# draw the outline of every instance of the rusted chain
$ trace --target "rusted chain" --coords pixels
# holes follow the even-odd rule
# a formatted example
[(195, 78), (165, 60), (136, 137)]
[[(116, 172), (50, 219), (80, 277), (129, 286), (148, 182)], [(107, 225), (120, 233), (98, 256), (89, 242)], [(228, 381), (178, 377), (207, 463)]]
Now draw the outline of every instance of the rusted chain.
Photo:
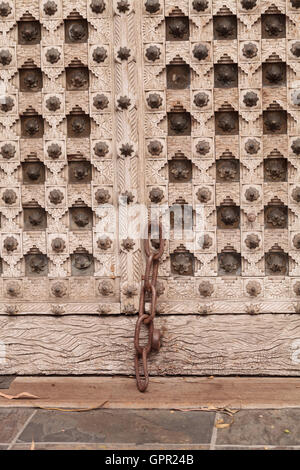
[[(155, 251), (151, 246), (151, 224), (148, 225), (148, 238), (145, 239), (144, 246), (146, 257), (146, 265), (145, 274), (142, 279), (139, 306), (139, 314), (135, 330), (134, 344), (136, 353), (135, 356), (135, 367), (137, 386), (139, 391), (143, 392), (147, 389), (149, 381), (148, 362), (148, 358), (152, 350), (160, 350), (160, 339), (161, 335), (159, 330), (154, 328), (154, 321), (156, 312), (157, 300), (157, 282), (159, 262), (163, 254), (165, 243), (162, 233), (162, 227), (159, 223), (159, 247)], [(148, 343), (144, 346), (140, 346), (140, 335), (142, 324), (148, 326)], [(146, 297), (146, 292), (150, 299), (150, 313), (146, 313), (145, 309)], [(143, 376), (140, 372), (140, 359), (142, 359), (143, 371)]]

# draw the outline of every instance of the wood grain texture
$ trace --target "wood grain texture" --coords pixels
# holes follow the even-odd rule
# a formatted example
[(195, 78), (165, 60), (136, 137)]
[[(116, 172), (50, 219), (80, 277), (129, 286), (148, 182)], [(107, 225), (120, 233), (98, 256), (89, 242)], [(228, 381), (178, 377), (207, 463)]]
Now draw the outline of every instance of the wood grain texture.
[[(163, 344), (159, 354), (153, 354), (150, 364), (150, 375), (277, 375), (300, 376), (300, 356), (297, 352), (300, 348), (300, 315), (266, 315), (260, 316), (231, 315), (225, 316), (169, 316), (157, 318), (156, 325), (163, 333)], [(0, 374), (34, 375), (39, 374), (83, 374), (133, 374), (133, 341), (135, 317), (95, 317), (78, 315), (55, 318), (46, 316), (0, 317), (0, 341), (1, 347)]]
[(25, 391), (41, 398), (34, 400), (26, 399), (18, 400), (17, 405), (15, 400), (10, 400), (0, 397), (0, 407), (30, 407), (34, 406), (82, 409), (96, 407), (106, 401), (102, 408), (119, 409), (179, 409), (224, 408), (245, 409), (300, 408), (299, 396), (300, 378), (226, 377), (216, 377), (212, 378), (202, 377), (153, 377), (150, 382), (148, 392), (143, 394), (138, 391), (134, 378), (117, 376), (111, 377), (17, 377), (6, 392), (12, 396)]

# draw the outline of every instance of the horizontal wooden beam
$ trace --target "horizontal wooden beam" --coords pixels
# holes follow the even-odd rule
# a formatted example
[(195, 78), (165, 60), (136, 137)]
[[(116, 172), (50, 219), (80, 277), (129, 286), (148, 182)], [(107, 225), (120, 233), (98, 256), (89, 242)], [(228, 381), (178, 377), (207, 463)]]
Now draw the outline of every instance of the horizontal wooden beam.
[[(190, 316), (180, 315), (157, 317), (155, 326), (162, 330), (163, 336), (162, 347), (159, 353), (152, 354), (150, 364), (150, 374), (155, 375), (237, 375), (300, 376), (300, 315), (228, 315)], [(23, 375), (52, 374), (76, 375), (91, 374), (134, 374), (133, 359), (134, 355), (133, 340), (136, 317), (116, 316), (106, 317), (81, 315), (57, 317), (42, 316), (0, 316), (0, 374), (19, 374)]]
[(5, 394), (16, 395), (25, 391), (40, 398), (36, 399), (9, 400), (0, 396), (0, 407), (31, 407), (35, 406), (83, 409), (97, 407), (105, 402), (104, 408), (150, 409), (154, 408), (167, 409), (197, 409), (232, 408), (236, 409), (279, 408), (293, 408), (300, 407), (300, 398), (299, 394), (300, 378), (229, 377), (225, 378), (187, 377), (178, 377), (152, 378), (147, 392), (143, 394), (138, 393), (134, 378), (115, 377), (17, 377), (13, 382), (8, 390), (2, 390)]

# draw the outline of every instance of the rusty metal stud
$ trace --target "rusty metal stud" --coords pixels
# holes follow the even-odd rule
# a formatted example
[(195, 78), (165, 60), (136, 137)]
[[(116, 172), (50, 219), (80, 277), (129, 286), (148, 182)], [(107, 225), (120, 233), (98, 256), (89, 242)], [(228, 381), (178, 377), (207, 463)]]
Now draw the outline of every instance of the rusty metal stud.
[(265, 265), (266, 275), (279, 275), (283, 276), (288, 274), (288, 258), (286, 254), (281, 252), (270, 252), (265, 255)]
[(205, 11), (208, 7), (208, 1), (206, 0), (193, 0), (192, 5), (195, 11), (201, 12)]
[(107, 296), (111, 296), (114, 292), (114, 290), (113, 283), (107, 280), (105, 280), (99, 284), (98, 289), (100, 295), (107, 297)]
[(11, 236), (10, 237), (6, 237), (3, 243), (3, 245), (6, 251), (8, 252), (12, 252), (16, 250), (18, 246), (18, 242), (15, 237)]
[(49, 49), (48, 49), (45, 55), (46, 59), (49, 63), (54, 64), (58, 62), (60, 60), (61, 54), (59, 50), (53, 47)]
[(198, 244), (201, 249), (206, 250), (210, 248), (213, 244), (213, 242), (212, 237), (208, 234), (203, 234), (205, 235), (201, 235), (198, 240)]
[(77, 276), (89, 276), (93, 275), (94, 269), (93, 256), (87, 253), (76, 253), (72, 255), (71, 256), (71, 271), (72, 275)]
[(299, 233), (297, 234), (293, 237), (293, 244), (296, 249), (300, 249), (300, 235)]
[(228, 88), (237, 87), (238, 85), (238, 73), (237, 64), (215, 64), (214, 67), (214, 74), (215, 78), (214, 79), (215, 87), (218, 88)]
[(65, 283), (61, 282), (54, 282), (51, 287), (51, 291), (52, 295), (56, 297), (61, 298), (65, 296), (67, 292), (67, 287)]
[(23, 209), (24, 217), (24, 229), (29, 231), (34, 230), (43, 230), (46, 228), (47, 224), (47, 217), (45, 212), (42, 208), (38, 207), (34, 207), (36, 208), (25, 208)]
[(9, 143), (1, 146), (1, 150), (0, 151), (1, 154), (4, 159), (8, 160), (14, 157), (16, 153), (16, 149), (15, 146)]
[(127, 238), (122, 241), (121, 245), (124, 250), (129, 252), (130, 251), (134, 249), (135, 243), (133, 239), (129, 238)]
[(153, 62), (159, 59), (161, 54), (161, 51), (159, 47), (154, 45), (150, 46), (146, 49), (146, 54), (145, 54), (148, 60)]
[(54, 112), (60, 109), (61, 103), (60, 99), (56, 96), (50, 96), (46, 101), (46, 105), (47, 109)]
[(122, 61), (127, 61), (129, 58), (131, 54), (131, 50), (129, 48), (125, 47), (120, 47), (117, 53), (117, 57)]
[(171, 254), (171, 266), (173, 274), (184, 276), (192, 276), (194, 271), (194, 263), (193, 256), (192, 254), (188, 252), (183, 252), (185, 253), (175, 253)]
[(209, 102), (209, 98), (208, 94), (203, 92), (200, 92), (196, 94), (194, 98), (194, 104), (198, 107), (202, 107), (207, 106), (208, 102)]
[(234, 159), (227, 160), (225, 159), (221, 159), (216, 162), (217, 170), (217, 181), (220, 182), (231, 182), (235, 181), (235, 182), (239, 181), (239, 175), (240, 171), (239, 166), (239, 161)]
[(253, 154), (257, 154), (260, 149), (260, 142), (255, 139), (248, 139), (245, 144), (245, 149), (247, 153), (253, 155)]
[(156, 93), (150, 93), (147, 98), (146, 100), (149, 107), (149, 108), (153, 109), (157, 109), (160, 108), (163, 102), (163, 100), (160, 94)]
[(198, 59), (199, 60), (203, 60), (208, 57), (209, 49), (208, 51), (208, 46), (205, 44), (200, 43), (200, 44), (195, 45), (193, 52), (194, 57)]
[(202, 297), (211, 297), (214, 291), (214, 287), (212, 283), (208, 281), (201, 281), (199, 285), (199, 292)]
[(175, 159), (170, 161), (169, 162), (169, 176), (170, 182), (174, 182), (178, 183), (183, 182), (185, 183), (191, 180), (192, 176), (192, 165), (190, 160), (183, 160)]
[(12, 60), (12, 56), (9, 50), (3, 49), (0, 52), (0, 63), (4, 66), (5, 66), (10, 64)]
[(257, 93), (250, 91), (251, 92), (247, 92), (244, 96), (243, 101), (247, 107), (252, 107), (256, 106), (259, 100)]
[(43, 119), (41, 116), (29, 117), (25, 116), (21, 116), (21, 123), (22, 135), (23, 137), (34, 138), (39, 138), (43, 136), (44, 130)]
[(273, 39), (284, 38), (286, 35), (286, 20), (285, 15), (277, 14), (265, 14), (261, 16), (262, 22), (262, 39)]
[(92, 56), (94, 61), (97, 63), (101, 63), (105, 61), (107, 57), (108, 57), (106, 48), (102, 47), (96, 47), (93, 52)]
[(285, 111), (264, 111), (263, 116), (264, 134), (286, 134), (287, 130), (287, 112)]
[(107, 204), (111, 197), (108, 190), (101, 188), (102, 189), (98, 189), (95, 194), (95, 198), (98, 204)]
[(300, 187), (295, 187), (297, 188), (294, 188), (292, 192), (292, 196), (293, 200), (297, 202), (298, 204), (300, 201)]
[(21, 21), (19, 22), (18, 23), (18, 40), (19, 44), (24, 45), (30, 45), (39, 44), (41, 39), (41, 26), (39, 22), (37, 21)]
[(157, 0), (146, 0), (145, 4), (145, 8), (147, 12), (152, 14), (157, 13), (160, 9), (160, 2)]
[(49, 194), (49, 200), (52, 204), (56, 205), (61, 204), (64, 198), (64, 194), (58, 189), (53, 189)]
[(222, 206), (217, 208), (217, 219), (218, 227), (222, 229), (235, 229), (239, 228), (240, 218), (240, 208), (236, 206)]
[(293, 151), (296, 155), (300, 155), (300, 138), (299, 138), (294, 141), (293, 142), (291, 146), (291, 147)]
[(65, 242), (62, 238), (56, 237), (58, 238), (53, 239), (51, 243), (52, 250), (57, 253), (61, 253), (65, 250), (66, 246)]
[(3, 2), (1, 2), (0, 7), (0, 16), (5, 17), (9, 16), (9, 15), (12, 11), (12, 9), (9, 3)]
[(239, 128), (238, 113), (236, 112), (216, 112), (215, 114), (216, 128), (216, 134), (219, 135), (234, 135), (238, 134)]
[(88, 137), (90, 134), (90, 121), (89, 116), (85, 115), (86, 114), (83, 114), (79, 115), (68, 115), (67, 118), (67, 126), (68, 136), (71, 137), (78, 137), (76, 138)]
[(1, 98), (0, 103), (0, 109), (4, 112), (8, 112), (12, 110), (14, 106), (14, 101), (12, 97), (8, 96), (5, 96)]
[(175, 16), (177, 17), (166, 17), (166, 39), (170, 41), (179, 41), (188, 40), (189, 38), (189, 18), (187, 17), (179, 17)]
[(129, 108), (131, 105), (131, 99), (127, 96), (120, 96), (120, 97), (117, 101), (119, 109), (125, 110)]
[(120, 148), (120, 154), (125, 157), (129, 157), (133, 154), (134, 150), (134, 149), (133, 145), (129, 143), (124, 143), (126, 144), (122, 144)]
[(48, 260), (46, 256), (47, 255), (39, 254), (35, 254), (33, 255), (26, 255), (25, 258), (25, 274), (29, 276), (46, 276), (48, 273)]
[(148, 150), (150, 154), (154, 156), (158, 156), (162, 153), (163, 149), (163, 146), (161, 142), (156, 140), (152, 140), (154, 141), (150, 141), (150, 142), (148, 145)]
[(256, 297), (260, 294), (262, 290), (261, 285), (259, 282), (255, 281), (249, 281), (246, 286), (246, 290), (248, 294), (252, 297)]
[(20, 295), (21, 291), (21, 286), (19, 282), (11, 281), (10, 282), (6, 284), (6, 293), (7, 293), (9, 297), (16, 297)]
[(189, 88), (190, 84), (190, 67), (187, 65), (179, 64), (181, 65), (167, 65), (167, 88), (170, 89), (185, 89)]
[(2, 196), (2, 200), (3, 200), (5, 204), (9, 205), (13, 205), (17, 200), (17, 195), (14, 190), (10, 189), (6, 189), (3, 194)]
[(101, 110), (108, 108), (109, 100), (107, 96), (103, 94), (97, 94), (93, 99), (93, 104), (96, 109)]
[(196, 150), (198, 154), (203, 155), (204, 155), (208, 154), (210, 150), (210, 146), (209, 142), (205, 141), (199, 141), (196, 146)]
[(128, 0), (121, 0), (117, 2), (117, 7), (118, 11), (122, 13), (126, 13), (130, 9), (130, 5)]
[(253, 250), (259, 247), (260, 243), (260, 240), (257, 234), (252, 234), (254, 233), (247, 235), (246, 239), (245, 240), (245, 244), (249, 249)]
[(259, 199), (260, 195), (259, 191), (255, 188), (253, 187), (249, 187), (245, 192), (245, 197), (247, 201), (253, 202)]
[(196, 194), (198, 199), (201, 203), (208, 203), (212, 198), (212, 194), (211, 190), (205, 187), (203, 187), (198, 190)]
[(105, 236), (103, 236), (98, 238), (97, 243), (98, 248), (102, 250), (108, 250), (112, 245), (112, 241), (109, 237)]
[(262, 66), (262, 74), (263, 86), (282, 86), (286, 84), (286, 63), (282, 62), (277, 62), (279, 63), (263, 63)]
[(213, 19), (214, 35), (214, 39), (219, 40), (223, 40), (236, 39), (237, 35), (237, 20), (236, 16), (232, 15), (225, 16), (221, 15), (223, 16), (214, 16)]
[(23, 183), (26, 184), (40, 184), (44, 183), (45, 179), (45, 170), (44, 165), (40, 162), (26, 162), (22, 164), (23, 174)]
[(43, 85), (43, 81), (42, 74), (41, 70), (37, 68), (31, 68), (29, 69), (22, 69), (19, 71), (20, 85), (20, 91), (29, 92), (36, 92), (41, 90)]
[(92, 226), (92, 212), (90, 208), (86, 207), (74, 207), (69, 210), (70, 214), (70, 223), (71, 229), (80, 230), (86, 230), (91, 228)]
[(189, 113), (175, 112), (177, 113), (168, 113), (168, 135), (172, 136), (181, 135), (190, 135), (191, 133), (191, 117)]
[(257, 0), (241, 0), (241, 4), (244, 9), (249, 10), (253, 9), (257, 4)]
[(287, 181), (287, 160), (282, 158), (270, 158), (264, 160), (264, 178), (266, 182), (282, 182)]
[(252, 43), (245, 43), (242, 50), (244, 56), (250, 59), (256, 57), (258, 52), (258, 49), (256, 44)]
[(87, 42), (88, 36), (88, 28), (87, 21), (82, 19), (79, 20), (65, 20), (65, 37), (66, 43), (82, 43)]
[(89, 86), (89, 72), (88, 68), (84, 67), (70, 67), (66, 68), (66, 89), (71, 91), (82, 90), (87, 90)]
[(149, 194), (149, 199), (150, 197), (151, 202), (156, 203), (158, 203), (162, 201), (164, 196), (162, 189), (158, 188), (152, 188)]
[(54, 15), (57, 11), (57, 6), (56, 2), (52, 1), (53, 0), (49, 0), (44, 4), (43, 8), (45, 13), (50, 16)]
[(104, 157), (109, 153), (109, 149), (108, 145), (104, 142), (97, 142), (94, 147), (94, 150), (95, 154), (99, 157)]
[(48, 156), (53, 159), (55, 159), (59, 158), (62, 154), (62, 150), (60, 145), (56, 143), (51, 143), (47, 149)]
[(97, 14), (99, 14), (103, 13), (106, 7), (105, 1), (103, 0), (92, 0), (90, 4), (90, 7), (93, 12)]
[(300, 41), (298, 41), (294, 43), (293, 44), (290, 50), (291, 50), (292, 54), (296, 57), (299, 58), (300, 56)]
[(241, 270), (241, 258), (240, 254), (233, 252), (229, 252), (231, 253), (222, 253), (218, 255), (219, 269), (219, 274), (222, 275), (239, 275)]
[(91, 168), (90, 163), (86, 161), (83, 161), (79, 162), (75, 161), (73, 162), (69, 162), (68, 169), (69, 167), (69, 182), (72, 183), (89, 183), (91, 180)]
[(265, 219), (265, 228), (278, 229), (282, 229), (287, 228), (288, 224), (288, 214), (287, 207), (285, 206), (266, 206), (265, 209), (264, 213)]

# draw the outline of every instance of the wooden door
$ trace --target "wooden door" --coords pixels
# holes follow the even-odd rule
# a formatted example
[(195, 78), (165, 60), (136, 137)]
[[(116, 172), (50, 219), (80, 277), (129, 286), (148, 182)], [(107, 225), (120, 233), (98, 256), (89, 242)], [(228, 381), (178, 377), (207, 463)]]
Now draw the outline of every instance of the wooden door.
[[(299, 375), (300, 353), (300, 225), (299, 221), (300, 183), (300, 2), (296, 0), (64, 0), (6, 0), (0, 3), (2, 31), (0, 53), (1, 98), (0, 186), (1, 242), (0, 374), (133, 374), (133, 339), (144, 258), (142, 241), (127, 231), (129, 222), (143, 229), (142, 213), (159, 208), (170, 230), (159, 272), (157, 322), (164, 336), (161, 352), (153, 355), (149, 369), (152, 375), (260, 375)], [(185, 214), (184, 224), (192, 229), (178, 236), (173, 225), (174, 207)]]

